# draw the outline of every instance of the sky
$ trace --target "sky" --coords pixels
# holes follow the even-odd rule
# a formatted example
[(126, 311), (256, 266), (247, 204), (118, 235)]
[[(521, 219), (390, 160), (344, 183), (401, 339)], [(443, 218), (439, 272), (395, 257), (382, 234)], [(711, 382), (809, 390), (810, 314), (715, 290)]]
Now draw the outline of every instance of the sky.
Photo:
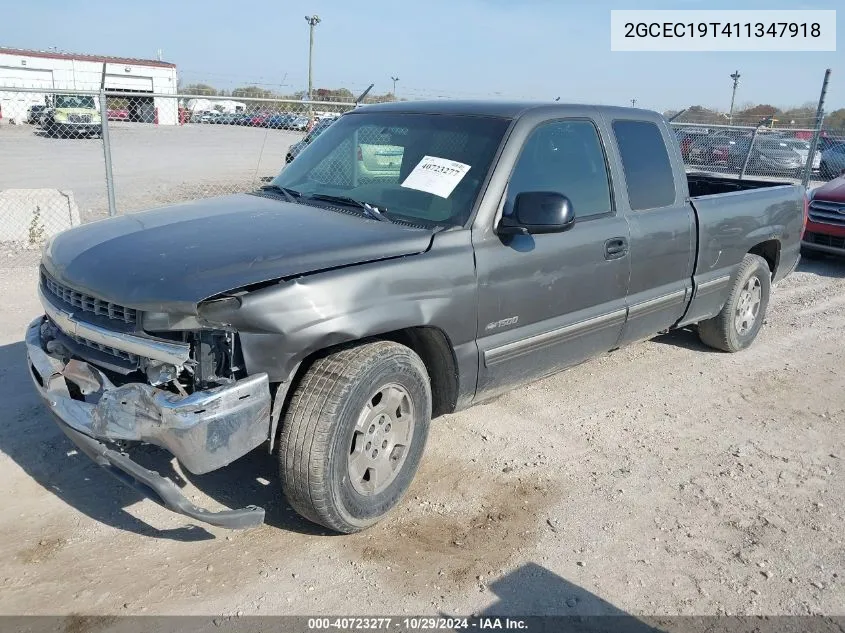
[(375, 82), (374, 94), (392, 91), (391, 76), (398, 76), (398, 97), (523, 98), (569, 102), (629, 105), (664, 110), (697, 104), (728, 110), (733, 82), (728, 75), (739, 69), (742, 76), (736, 99), (737, 104), (768, 103), (782, 108), (817, 101), (825, 69), (832, 68), (826, 111), (845, 107), (845, 6), (837, 13), (839, 52), (765, 53), (654, 53), (610, 52), (610, 9), (836, 9), (840, 0), (733, 0), (566, 1), (562, 0), (285, 0), (281, 2), (196, 0), (147, 0), (143, 2), (42, 0), (9, 3), (3, 10), (0, 46), (146, 58), (155, 58), (160, 48), (165, 60), (176, 63), (182, 83), (204, 82), (225, 90), (255, 83), (286, 93), (307, 88), (308, 26), (303, 16), (317, 14), (323, 21), (315, 28), (314, 88), (348, 88), (357, 93)]

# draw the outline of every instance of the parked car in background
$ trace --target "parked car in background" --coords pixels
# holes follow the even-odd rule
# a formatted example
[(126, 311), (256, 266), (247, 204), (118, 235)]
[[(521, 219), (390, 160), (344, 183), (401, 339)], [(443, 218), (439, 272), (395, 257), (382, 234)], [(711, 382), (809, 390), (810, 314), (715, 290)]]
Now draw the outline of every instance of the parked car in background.
[[(796, 138), (784, 138), (779, 141), (800, 155), (802, 165), (801, 170), (805, 169), (811, 146), (809, 141)], [(812, 164), (811, 171), (818, 173), (820, 169), (821, 161), (821, 152), (817, 150), (814, 155)]]
[(733, 166), (736, 160), (735, 153), (737, 140), (751, 136), (743, 131), (720, 131), (713, 134), (697, 135), (692, 139), (688, 147), (686, 161), (692, 164), (715, 166)]
[(205, 111), (195, 112), (191, 118), (192, 122), (196, 122), (206, 124), (210, 124), (215, 123), (221, 114), (221, 113), (215, 110)]
[(253, 112), (244, 114), (239, 120), (239, 124), (254, 127), (262, 127), (270, 116), (270, 114), (266, 112)]
[(107, 117), (109, 121), (129, 121), (129, 110), (120, 108), (122, 109), (107, 109)]
[(290, 113), (286, 114), (278, 114), (270, 116), (265, 122), (265, 126), (274, 129), (280, 129), (298, 131), (303, 131), (307, 128), (308, 122), (307, 117)]
[(818, 143), (818, 147), (819, 151), (825, 151), (830, 148), (838, 145), (845, 144), (845, 137), (839, 136), (834, 136), (826, 134), (819, 138)]
[(675, 128), (675, 131), (681, 151), (682, 157), (686, 163), (689, 159), (689, 152), (690, 148), (695, 141), (708, 135), (708, 131), (705, 129), (690, 128), (686, 129), (682, 128)]
[(221, 113), (213, 122), (214, 124), (225, 125), (235, 125), (239, 122), (243, 115), (243, 113)]
[(30, 124), (42, 124), (49, 111), (49, 107), (46, 105), (41, 105), (37, 104), (29, 107), (27, 111), (27, 115), (26, 122)]
[(749, 154), (750, 137), (737, 139), (731, 144), (729, 163), (740, 170), (748, 154), (748, 159), (746, 172), (751, 174), (766, 175), (785, 175), (798, 176), (803, 172), (806, 162), (806, 152), (803, 162), (801, 154), (782, 138), (759, 135), (755, 138)]
[(845, 143), (838, 143), (840, 144), (831, 145), (826, 149), (821, 152), (820, 163), (820, 174), (822, 178), (829, 179), (836, 178), (845, 172)]
[(333, 118), (320, 121), (315, 124), (302, 140), (290, 146), (286, 155), (285, 162), (290, 164), (297, 155), (324, 131), (337, 119)]
[(845, 175), (841, 175), (811, 192), (809, 205), (807, 226), (802, 239), (802, 254), (809, 259), (829, 254), (841, 256), (845, 256)]
[(102, 136), (102, 124), (101, 115), (97, 108), (97, 104), (93, 96), (87, 95), (65, 94), (56, 94), (46, 98), (48, 107), (42, 121), (42, 127), (48, 135), (63, 138), (81, 138), (93, 136)]

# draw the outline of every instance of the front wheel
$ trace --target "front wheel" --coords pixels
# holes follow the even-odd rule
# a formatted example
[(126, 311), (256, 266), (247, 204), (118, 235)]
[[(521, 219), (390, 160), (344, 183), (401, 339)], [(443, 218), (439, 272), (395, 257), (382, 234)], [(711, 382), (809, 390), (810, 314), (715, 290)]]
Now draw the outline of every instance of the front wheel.
[(408, 489), (418, 468), (427, 439), (431, 416), (431, 391), (428, 373), (419, 356), (407, 347), (388, 341), (375, 341), (343, 348), (314, 362), (302, 378), (292, 397), (283, 423), (279, 445), (280, 470), (283, 490), (291, 506), (303, 517), (340, 533), (355, 533), (373, 525), (398, 504)]
[(701, 341), (711, 347), (728, 352), (737, 352), (746, 348), (753, 342), (762, 326), (770, 296), (771, 282), (771, 272), (765, 259), (757, 255), (746, 253), (735, 275), (727, 301), (718, 315), (699, 324), (698, 330)]

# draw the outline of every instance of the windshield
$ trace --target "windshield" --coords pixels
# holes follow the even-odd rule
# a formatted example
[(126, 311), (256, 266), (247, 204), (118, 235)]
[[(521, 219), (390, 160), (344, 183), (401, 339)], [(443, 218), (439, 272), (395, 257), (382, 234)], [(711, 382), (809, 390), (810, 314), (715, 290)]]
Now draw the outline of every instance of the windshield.
[(55, 108), (70, 108), (91, 109), (95, 109), (95, 104), (93, 96), (66, 95), (57, 95), (55, 99)]
[(376, 207), (389, 218), (429, 224), (465, 225), (510, 120), (491, 117), (380, 112), (366, 113), (362, 112), (342, 116), (331, 124), (287, 167), (274, 179), (273, 184), (305, 195), (341, 196)]

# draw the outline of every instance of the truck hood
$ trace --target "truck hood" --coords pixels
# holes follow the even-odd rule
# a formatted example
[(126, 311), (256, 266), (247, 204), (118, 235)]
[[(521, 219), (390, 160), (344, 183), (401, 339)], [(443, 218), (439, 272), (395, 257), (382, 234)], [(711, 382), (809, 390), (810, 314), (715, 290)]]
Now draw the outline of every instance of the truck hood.
[(102, 299), (141, 310), (193, 312), (198, 301), (243, 286), (348, 265), (420, 253), (430, 246), (432, 231), (406, 227), (316, 207), (286, 202), (260, 195), (238, 194), (217, 198), (201, 200), (103, 220), (66, 231), (52, 239), (41, 258), (45, 269), (59, 282)]
[(814, 190), (814, 198), (817, 199), (832, 202), (845, 202), (845, 176), (840, 176), (830, 181), (824, 185)]

